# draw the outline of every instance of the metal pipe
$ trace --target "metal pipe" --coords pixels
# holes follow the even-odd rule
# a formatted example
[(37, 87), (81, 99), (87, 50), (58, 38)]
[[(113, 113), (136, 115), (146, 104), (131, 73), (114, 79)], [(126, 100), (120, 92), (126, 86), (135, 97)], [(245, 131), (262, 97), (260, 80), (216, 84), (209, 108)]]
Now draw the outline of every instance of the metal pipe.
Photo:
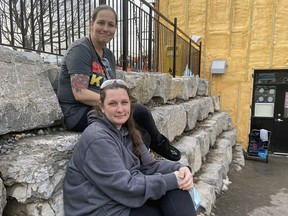
[(31, 24), (30, 22), (31, 27), (32, 41), (32, 49), (35, 50), (35, 36), (34, 21), (34, 13), (33, 0), (31, 0), (31, 8), (32, 6), (31, 11)]
[(128, 0), (123, 0), (123, 71), (127, 71), (128, 63), (127, 59), (128, 53)]
[(174, 32), (173, 36), (174, 34), (173, 38), (174, 36), (173, 45), (173, 77), (177, 76), (176, 75), (176, 61), (177, 49), (176, 51), (177, 47), (176, 48), (177, 44), (177, 18), (174, 18)]
[(199, 77), (200, 77), (201, 65), (201, 52), (202, 46), (202, 42), (200, 42), (199, 49), (199, 59), (198, 72)]
[(151, 65), (152, 61), (152, 10), (150, 7), (149, 14), (149, 25), (148, 40), (148, 71), (151, 71), (152, 69), (152, 63)]
[(189, 52), (188, 65), (189, 70), (191, 67), (191, 57), (192, 53), (191, 55), (192, 48), (192, 44), (191, 46), (192, 40), (190, 37), (189, 42)]
[(104, 4), (106, 4), (106, 0), (99, 0), (99, 5)]

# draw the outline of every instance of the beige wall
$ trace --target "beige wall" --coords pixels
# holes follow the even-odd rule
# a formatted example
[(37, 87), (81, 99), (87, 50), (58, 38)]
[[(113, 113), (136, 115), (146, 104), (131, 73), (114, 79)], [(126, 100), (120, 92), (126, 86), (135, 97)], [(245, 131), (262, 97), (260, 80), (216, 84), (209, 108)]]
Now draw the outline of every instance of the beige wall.
[[(214, 95), (218, 94), (221, 99), (222, 110), (229, 112), (238, 131), (238, 140), (245, 148), (248, 144), (248, 136), (250, 128), (250, 108), (252, 85), (252, 74), (254, 69), (265, 69), (288, 68), (288, 0), (158, 0), (160, 12), (172, 20), (176, 17), (179, 27), (190, 35), (199, 35), (202, 39), (201, 77), (206, 78), (210, 83), (210, 93)], [(210, 68), (212, 60), (216, 60), (221, 59), (226, 60), (228, 66), (225, 74), (221, 75), (210, 74)]]

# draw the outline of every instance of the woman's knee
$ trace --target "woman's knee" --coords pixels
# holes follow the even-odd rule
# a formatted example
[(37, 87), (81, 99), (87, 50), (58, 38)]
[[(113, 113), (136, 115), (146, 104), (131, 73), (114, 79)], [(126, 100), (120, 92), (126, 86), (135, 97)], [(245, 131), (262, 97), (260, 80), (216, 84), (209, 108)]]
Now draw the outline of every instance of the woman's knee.
[(196, 216), (196, 213), (194, 209), (194, 205), (191, 197), (188, 191), (185, 191), (178, 189), (167, 192), (162, 198), (161, 197), (162, 201), (161, 209), (164, 214), (164, 215), (171, 216), (175, 215), (188, 216)]
[(146, 204), (141, 207), (137, 208), (132, 208), (130, 212), (129, 216), (148, 216), (146, 215), (153, 216), (162, 216), (162, 215), (158, 207), (156, 207), (148, 205), (147, 206)]

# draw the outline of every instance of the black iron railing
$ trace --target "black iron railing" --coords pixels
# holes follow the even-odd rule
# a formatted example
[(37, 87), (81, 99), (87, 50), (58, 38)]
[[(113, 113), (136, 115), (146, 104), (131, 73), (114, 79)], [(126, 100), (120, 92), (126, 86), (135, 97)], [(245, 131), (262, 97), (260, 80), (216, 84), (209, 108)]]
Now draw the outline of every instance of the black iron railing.
[(113, 7), (116, 11), (118, 15), (118, 29), (113, 40), (107, 45), (114, 53), (119, 67), (124, 70), (143, 71), (154, 71), (169, 72), (175, 76), (182, 74), (186, 66), (192, 70), (193, 74), (200, 74), (200, 65), (201, 47), (192, 41), (190, 36), (187, 35), (177, 27), (177, 20), (171, 21), (157, 11), (157, 6), (142, 0), (136, 2), (132, 0), (22, 0), (0, 0), (0, 44), (14, 49), (28, 51), (35, 51), (45, 58), (50, 55), (57, 56), (57, 60), (64, 54), (71, 42), (89, 33), (89, 22), (91, 14), (94, 8), (100, 4), (107, 4)]

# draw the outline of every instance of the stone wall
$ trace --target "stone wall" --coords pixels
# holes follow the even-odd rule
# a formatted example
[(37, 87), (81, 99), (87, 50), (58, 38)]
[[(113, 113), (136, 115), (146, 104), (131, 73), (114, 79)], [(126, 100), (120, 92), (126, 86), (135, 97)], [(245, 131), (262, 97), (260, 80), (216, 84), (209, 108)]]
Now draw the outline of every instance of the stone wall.
[[(58, 68), (50, 65), (45, 65), (39, 56), (35, 54), (12, 51), (6, 48), (0, 47), (0, 84), (1, 88), (0, 99), (0, 170), (1, 174), (0, 189), (0, 212), (4, 211), (3, 215), (12, 215), (63, 216), (62, 185), (67, 162), (71, 155), (74, 145), (80, 134), (67, 131), (63, 125), (63, 116), (54, 91), (57, 87), (57, 74)], [(237, 133), (227, 112), (221, 112), (219, 98), (215, 96), (208, 96), (208, 82), (196, 76), (190, 77), (172, 78), (169, 74), (157, 73), (138, 73), (117, 71), (117, 77), (126, 80), (131, 90), (134, 101), (146, 105), (151, 111), (159, 131), (165, 135), (182, 153), (181, 162), (192, 167), (195, 178), (195, 184), (200, 193), (202, 201), (198, 214), (203, 213), (209, 215), (216, 199), (216, 195), (220, 193), (231, 163), (238, 157), (235, 163), (238, 167), (244, 166), (242, 150), (236, 143)]]

